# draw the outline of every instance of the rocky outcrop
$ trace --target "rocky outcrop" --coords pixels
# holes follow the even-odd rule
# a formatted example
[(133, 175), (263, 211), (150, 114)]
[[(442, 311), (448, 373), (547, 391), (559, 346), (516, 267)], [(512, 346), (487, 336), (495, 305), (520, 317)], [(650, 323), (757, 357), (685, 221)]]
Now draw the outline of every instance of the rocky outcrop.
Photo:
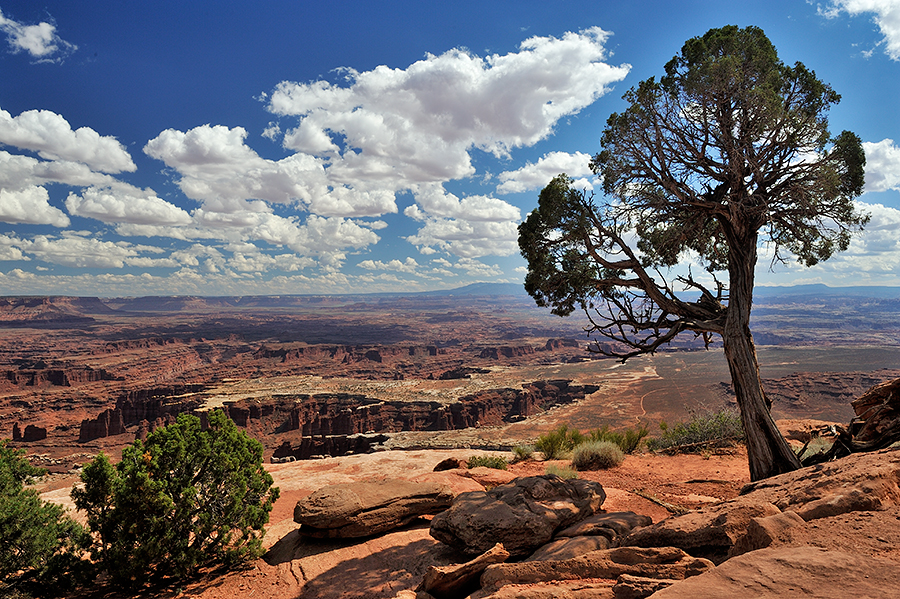
[[(596, 578), (615, 579), (624, 574), (657, 579), (680, 580), (712, 570), (715, 566), (708, 560), (693, 557), (679, 549), (670, 547), (652, 548), (621, 547), (612, 549), (595, 551), (578, 557), (556, 561), (537, 561), (500, 564), (489, 566), (481, 577), (482, 590), (493, 591), (507, 585), (540, 583), (552, 581), (565, 581)], [(702, 593), (694, 597), (705, 597)]]
[(430, 431), (457, 430), (482, 425), (497, 425), (541, 412), (555, 405), (570, 403), (596, 391), (596, 386), (576, 386), (565, 380), (539, 381), (524, 385), (522, 389), (502, 389), (488, 390), (465, 396), (454, 402), (426, 401), (383, 401), (353, 394), (282, 395), (266, 401), (242, 401), (224, 404), (229, 417), (242, 427), (253, 427), (261, 433), (300, 431), (304, 437), (311, 436), (349, 435), (369, 432)]
[(299, 344), (282, 346), (263, 346), (252, 355), (256, 359), (274, 359), (282, 363), (289, 363), (297, 361), (323, 360), (336, 361), (346, 364), (369, 361), (381, 363), (387, 360), (393, 360), (409, 358), (431, 357), (446, 353), (446, 349), (440, 348), (434, 345), (420, 346), (408, 346), (404, 345), (390, 346), (362, 346), (317, 344), (313, 345)]
[(464, 596), (478, 588), (478, 579), (484, 570), (490, 565), (505, 562), (510, 556), (500, 542), (485, 553), (463, 564), (454, 564), (446, 566), (433, 566), (428, 569), (418, 589), (438, 599), (449, 599)]
[(486, 348), (479, 353), (480, 358), (496, 360), (503, 358), (515, 358), (535, 353), (535, 348), (531, 346), (520, 345), (518, 346), (503, 346)]
[(102, 369), (95, 369), (88, 367), (83, 368), (63, 369), (53, 368), (41, 369), (6, 370), (1, 376), (10, 384), (20, 387), (36, 387), (47, 385), (68, 387), (91, 382), (117, 380), (117, 377)]
[(334, 457), (355, 454), (368, 453), (388, 439), (387, 435), (378, 434), (374, 435), (346, 435), (310, 437), (304, 437), (298, 442), (285, 441), (273, 451), (273, 460), (298, 459), (307, 459), (313, 456), (330, 456)]
[(555, 532), (592, 515), (600, 509), (606, 495), (599, 483), (577, 479), (564, 480), (554, 475), (545, 475), (518, 479), (485, 492), (470, 492), (459, 495), (449, 509), (439, 514), (432, 520), (430, 533), (434, 538), (468, 555), (479, 555), (500, 541), (512, 557), (524, 557), (551, 540)]
[(619, 541), (620, 545), (645, 547), (672, 546), (681, 548), (693, 555), (705, 557), (719, 564), (734, 555), (773, 544), (789, 529), (803, 526), (800, 522), (809, 522), (857, 512), (868, 512), (900, 506), (900, 450), (883, 450), (878, 452), (852, 455), (836, 461), (809, 467), (765, 479), (745, 486), (740, 497), (711, 507), (672, 517), (647, 527), (638, 529)]
[(143, 425), (151, 430), (156, 427), (171, 422), (181, 413), (193, 411), (199, 407), (199, 399), (180, 399), (179, 396), (198, 392), (203, 389), (203, 385), (176, 385), (167, 387), (129, 391), (119, 397), (114, 408), (102, 411), (96, 418), (82, 420), (78, 441), (82, 443), (105, 437), (121, 434), (127, 432), (127, 427)]
[(26, 426), (23, 433), (18, 422), (13, 424), (12, 439), (13, 441), (24, 442), (33, 442), (43, 440), (47, 438), (47, 429), (45, 428), (30, 424)]
[(378, 535), (401, 527), (423, 515), (436, 513), (448, 508), (453, 497), (448, 487), (432, 483), (413, 482), (395, 479), (370, 482), (359, 482), (329, 485), (318, 490), (298, 502), (294, 510), (294, 521), (301, 525), (300, 535), (316, 538), (354, 538)]
[(110, 308), (106, 306), (96, 297), (73, 297), (63, 296), (41, 297), (0, 297), (0, 326), (13, 327), (47, 327), (76, 326), (93, 323), (95, 319), (86, 314), (107, 314), (113, 312)]
[(826, 599), (844, 599), (848, 597), (862, 597), (874, 599), (893, 599), (897, 593), (897, 586), (900, 581), (897, 562), (886, 559), (814, 547), (781, 547), (755, 551), (729, 560), (714, 569), (673, 585), (654, 594), (654, 599), (731, 599), (737, 597), (752, 597), (761, 599), (805, 596)]

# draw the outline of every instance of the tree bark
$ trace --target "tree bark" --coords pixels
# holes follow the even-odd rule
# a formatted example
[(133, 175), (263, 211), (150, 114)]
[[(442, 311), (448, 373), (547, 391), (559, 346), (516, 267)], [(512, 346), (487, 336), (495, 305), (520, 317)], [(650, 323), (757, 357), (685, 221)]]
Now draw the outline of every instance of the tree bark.
[(749, 325), (757, 254), (756, 249), (756, 235), (752, 234), (747, 243), (730, 243), (729, 270), (730, 279), (728, 308), (723, 335), (724, 350), (740, 412), (746, 440), (751, 482), (801, 468), (799, 460), (775, 424), (770, 412), (770, 403), (762, 388), (757, 357)]

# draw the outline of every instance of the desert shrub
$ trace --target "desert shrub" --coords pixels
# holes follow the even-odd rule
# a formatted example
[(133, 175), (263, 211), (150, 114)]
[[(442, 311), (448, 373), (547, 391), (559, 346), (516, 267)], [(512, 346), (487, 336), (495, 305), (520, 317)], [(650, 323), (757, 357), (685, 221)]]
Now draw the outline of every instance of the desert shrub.
[(518, 445), (512, 448), (514, 456), (513, 463), (517, 462), (529, 460), (533, 457), (534, 447), (527, 445)]
[(573, 469), (569, 467), (556, 465), (557, 464), (548, 464), (545, 469), (545, 474), (552, 474), (564, 479), (571, 479), (578, 478), (578, 473)]
[(661, 436), (657, 438), (651, 438), (647, 440), (648, 448), (655, 451), (664, 450), (675, 450), (687, 452), (694, 451), (700, 451), (708, 448), (729, 446), (742, 441), (744, 437), (739, 411), (734, 408), (725, 408), (718, 411), (711, 411), (693, 414), (688, 421), (677, 423), (670, 427), (664, 422), (660, 422)]
[(587, 441), (575, 447), (573, 455), (572, 466), (578, 470), (594, 470), (611, 468), (619, 465), (625, 460), (625, 455), (619, 445), (611, 441)]
[(244, 434), (220, 409), (209, 413), (207, 430), (202, 430), (199, 418), (186, 414), (180, 415), (175, 423), (152, 432), (143, 444), (139, 439), (123, 450), (122, 460), (114, 468), (102, 454), (84, 468), (81, 477), (85, 487), (71, 492), (76, 506), (87, 513), (89, 526), (99, 539), (93, 550), (94, 557), (107, 571), (113, 583), (123, 587), (133, 587), (168, 577), (180, 578), (193, 573), (201, 566), (216, 564), (232, 567), (262, 555), (262, 530), (280, 490), (271, 487), (273, 478), (262, 468), (263, 445)]
[(506, 459), (501, 456), (491, 455), (477, 455), (475, 456), (471, 456), (467, 461), (467, 466), (469, 469), (482, 466), (484, 467), (502, 470), (507, 470), (508, 465)]
[(556, 429), (539, 437), (535, 444), (535, 448), (543, 453), (545, 459), (552, 460), (562, 458), (574, 449), (574, 447), (585, 440), (584, 435), (576, 429), (569, 429), (566, 424), (562, 424)]
[(38, 587), (44, 596), (51, 590), (62, 592), (74, 584), (82, 570), (78, 552), (89, 543), (89, 538), (81, 526), (66, 515), (61, 505), (41, 501), (37, 491), (25, 487), (35, 477), (43, 475), (45, 471), (34, 467), (23, 457), (25, 451), (8, 448), (6, 440), (0, 440), (0, 595), (27, 595), (28, 589)]
[(626, 454), (634, 453), (640, 445), (643, 439), (649, 435), (649, 430), (645, 425), (641, 425), (638, 429), (627, 429), (623, 432), (611, 431), (608, 425), (604, 425), (603, 427), (589, 432), (587, 436), (592, 441), (608, 441), (614, 443)]

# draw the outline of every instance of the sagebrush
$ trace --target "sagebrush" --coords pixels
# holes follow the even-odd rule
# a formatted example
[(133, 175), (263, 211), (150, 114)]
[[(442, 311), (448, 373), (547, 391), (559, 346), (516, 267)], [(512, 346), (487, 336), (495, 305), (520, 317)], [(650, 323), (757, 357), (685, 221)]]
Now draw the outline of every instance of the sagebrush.
[(731, 446), (744, 440), (744, 434), (739, 411), (735, 408), (727, 407), (717, 411), (708, 411), (692, 414), (689, 420), (669, 426), (664, 422), (660, 423), (661, 436), (647, 440), (647, 447), (653, 451), (681, 451), (685, 452), (700, 451), (711, 448)]
[(625, 460), (625, 455), (621, 448), (615, 443), (611, 441), (587, 441), (577, 446), (574, 450), (573, 455), (572, 466), (579, 471), (588, 470), (595, 470), (611, 468), (619, 465)]
[(545, 474), (558, 476), (563, 479), (571, 479), (578, 478), (578, 472), (569, 467), (556, 465), (557, 464), (548, 464), (545, 469)]
[(512, 451), (514, 455), (514, 463), (528, 460), (532, 458), (535, 448), (529, 445), (518, 445), (513, 447)]
[(507, 470), (508, 464), (507, 460), (501, 456), (491, 455), (475, 455), (467, 459), (467, 467), (470, 469), (478, 467), (484, 467), (502, 470)]
[(585, 436), (576, 429), (569, 429), (568, 425), (562, 424), (556, 429), (539, 437), (535, 444), (535, 448), (543, 453), (545, 459), (551, 460), (560, 459), (564, 457), (573, 450), (575, 446), (585, 440)]
[(636, 429), (627, 429), (621, 432), (610, 430), (608, 424), (602, 427), (589, 432), (588, 435), (591, 441), (608, 441), (614, 443), (626, 454), (632, 454), (639, 448), (643, 439), (649, 435), (649, 430), (646, 425), (642, 425)]

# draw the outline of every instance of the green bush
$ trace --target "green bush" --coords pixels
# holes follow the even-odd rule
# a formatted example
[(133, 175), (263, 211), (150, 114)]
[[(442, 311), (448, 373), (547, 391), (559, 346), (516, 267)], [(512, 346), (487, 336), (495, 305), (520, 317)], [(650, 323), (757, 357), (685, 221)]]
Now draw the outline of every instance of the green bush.
[(152, 432), (143, 444), (139, 439), (124, 449), (121, 461), (114, 468), (102, 454), (83, 469), (81, 477), (85, 487), (71, 491), (76, 506), (86, 512), (89, 526), (99, 539), (93, 550), (93, 556), (107, 571), (114, 585), (131, 588), (170, 577), (181, 578), (206, 565), (218, 564), (233, 567), (262, 554), (261, 538), (279, 489), (272, 487), (272, 478), (262, 467), (262, 445), (245, 434), (219, 409), (208, 414), (209, 429), (202, 430), (199, 417), (181, 414), (175, 423)]
[(711, 448), (729, 446), (744, 440), (744, 435), (739, 412), (734, 408), (725, 408), (718, 411), (708, 411), (701, 414), (693, 414), (688, 421), (677, 423), (670, 427), (664, 422), (660, 423), (661, 434), (660, 438), (651, 438), (647, 440), (647, 447), (654, 451), (666, 450), (690, 452)]
[(527, 445), (516, 445), (512, 450), (514, 457), (513, 463), (529, 460), (533, 457), (534, 447)]
[(608, 441), (614, 443), (626, 454), (632, 454), (637, 450), (644, 438), (648, 436), (649, 430), (645, 425), (641, 425), (638, 429), (628, 429), (623, 432), (611, 431), (608, 425), (604, 425), (603, 427), (589, 432), (588, 436), (591, 441)]
[(44, 595), (50, 589), (60, 592), (72, 587), (83, 570), (78, 554), (89, 542), (89, 538), (81, 526), (67, 516), (60, 505), (41, 501), (36, 490), (24, 488), (35, 477), (43, 475), (45, 471), (34, 467), (23, 457), (24, 451), (7, 448), (7, 440), (0, 440), (0, 594), (20, 593), (20, 588), (39, 588)]
[(490, 455), (478, 455), (472, 456), (467, 460), (467, 466), (469, 469), (477, 467), (484, 467), (502, 470), (507, 470), (508, 463), (502, 456)]
[(573, 450), (575, 446), (584, 441), (585, 436), (576, 429), (569, 429), (566, 424), (562, 424), (555, 430), (543, 435), (540, 435), (535, 444), (535, 448), (543, 453), (544, 457), (549, 460), (561, 459)]
[(550, 474), (558, 476), (563, 479), (571, 479), (578, 478), (578, 473), (574, 469), (567, 467), (554, 464), (548, 464), (545, 469), (545, 474)]
[(578, 471), (606, 469), (620, 465), (625, 460), (625, 455), (619, 445), (611, 441), (588, 441), (577, 446), (574, 450), (572, 465)]

